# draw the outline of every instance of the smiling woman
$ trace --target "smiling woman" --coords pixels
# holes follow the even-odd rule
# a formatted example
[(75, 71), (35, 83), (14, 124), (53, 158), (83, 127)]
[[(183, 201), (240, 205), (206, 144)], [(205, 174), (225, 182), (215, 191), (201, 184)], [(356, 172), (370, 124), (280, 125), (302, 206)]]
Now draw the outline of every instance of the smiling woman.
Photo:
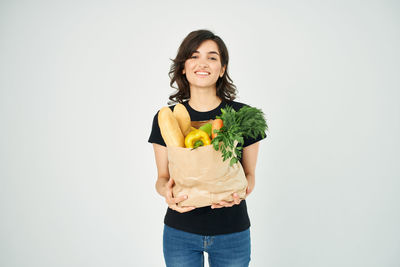
[(190, 87), (198, 89), (202, 88), (207, 89), (206, 87), (210, 87), (215, 88), (217, 80), (223, 76), (226, 66), (221, 66), (221, 63), (219, 59), (218, 47), (216, 43), (211, 40), (207, 40), (202, 43), (196, 51), (194, 51), (192, 56), (185, 62), (184, 67), (182, 73), (186, 75), (187, 80), (189, 81)]
[[(199, 30), (192, 32), (184, 39), (179, 48), (170, 70), (169, 75), (171, 79), (170, 86), (178, 90), (176, 93), (170, 96), (168, 104), (178, 102), (182, 103), (183, 100), (190, 98), (190, 81), (195, 82), (191, 77), (196, 77), (195, 71), (204, 71), (208, 73), (208, 81), (213, 81), (215, 86), (216, 94), (220, 99), (229, 100), (234, 100), (236, 97), (236, 87), (233, 83), (228, 73), (229, 54), (226, 46), (222, 39), (207, 30)], [(197, 77), (205, 77), (201, 73), (197, 73)], [(200, 87), (205, 85), (201, 83)], [(207, 81), (206, 85), (210, 85)], [(196, 64), (199, 64), (197, 69)]]
[[(187, 195), (173, 194), (175, 179), (179, 185), (178, 176), (172, 178), (172, 174), (177, 175), (169, 165), (173, 161), (160, 132), (158, 121), (159, 110), (154, 116), (151, 134), (148, 142), (153, 143), (158, 175), (156, 183), (156, 189), (159, 194), (164, 197), (168, 207), (164, 220), (163, 252), (166, 265), (170, 267), (177, 266), (203, 266), (204, 256), (204, 251), (208, 252), (210, 266), (248, 266), (250, 259), (250, 221), (247, 211), (246, 200), (237, 193), (244, 194), (246, 198), (253, 190), (255, 183), (255, 170), (259, 143), (266, 135), (255, 138), (248, 137), (244, 138), (243, 151), (240, 161), (247, 183), (241, 192), (234, 191), (228, 201), (217, 201), (213, 198), (211, 205), (194, 207), (180, 205), (184, 202), (196, 198), (189, 192), (194, 192), (199, 189), (194, 186), (189, 187), (195, 191), (188, 191)], [(235, 112), (248, 105), (234, 101), (236, 97), (236, 88), (228, 74), (228, 64), (229, 60), (228, 51), (222, 39), (207, 30), (198, 30), (190, 33), (183, 41), (173, 62), (169, 73), (171, 80), (170, 85), (178, 91), (169, 97), (172, 103), (181, 103), (188, 111), (191, 122), (202, 122), (216, 119), (226, 107), (231, 106)], [(199, 168), (200, 172), (204, 173), (208, 166), (203, 159), (187, 165)], [(190, 176), (189, 172), (184, 172), (183, 179)], [(173, 111), (177, 104), (168, 107)], [(212, 171), (213, 176), (218, 171)], [(217, 170), (224, 170), (221, 166)]]

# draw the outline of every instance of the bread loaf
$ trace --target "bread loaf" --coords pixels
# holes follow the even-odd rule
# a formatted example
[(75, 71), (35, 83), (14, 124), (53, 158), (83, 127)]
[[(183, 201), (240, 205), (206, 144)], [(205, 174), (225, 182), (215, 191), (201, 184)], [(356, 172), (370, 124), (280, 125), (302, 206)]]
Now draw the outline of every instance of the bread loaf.
[(158, 123), (160, 128), (161, 134), (167, 146), (176, 147), (185, 147), (184, 142), (184, 136), (181, 130), (178, 122), (170, 108), (166, 106), (161, 108), (158, 114)]
[(176, 104), (174, 108), (173, 113), (179, 124), (179, 126), (184, 136), (186, 136), (191, 130), (191, 119), (189, 114), (186, 108), (183, 104), (179, 103), (177, 104)]

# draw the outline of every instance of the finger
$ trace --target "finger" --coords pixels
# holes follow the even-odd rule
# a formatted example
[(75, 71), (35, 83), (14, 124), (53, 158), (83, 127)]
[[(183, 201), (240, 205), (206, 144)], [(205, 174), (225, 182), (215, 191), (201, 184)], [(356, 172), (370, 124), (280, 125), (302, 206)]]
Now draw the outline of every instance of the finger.
[(239, 204), (240, 203), (240, 199), (237, 193), (234, 193), (233, 196), (233, 200), (234, 204)]
[(221, 201), (222, 202), (218, 203), (224, 207), (232, 207), (234, 203), (235, 202), (231, 202)]
[(172, 199), (174, 203), (178, 203), (183, 201), (187, 199), (188, 198), (187, 195), (182, 195), (184, 196), (177, 197)]
[(221, 208), (225, 206), (221, 205), (221, 202), (217, 203), (212, 203), (211, 208)]
[(172, 188), (174, 184), (174, 182), (173, 178), (170, 178), (168, 181), (168, 187)]
[(172, 192), (171, 188), (168, 188), (167, 186), (166, 193), (166, 199), (167, 203), (170, 203), (172, 198), (173, 198), (172, 196)]

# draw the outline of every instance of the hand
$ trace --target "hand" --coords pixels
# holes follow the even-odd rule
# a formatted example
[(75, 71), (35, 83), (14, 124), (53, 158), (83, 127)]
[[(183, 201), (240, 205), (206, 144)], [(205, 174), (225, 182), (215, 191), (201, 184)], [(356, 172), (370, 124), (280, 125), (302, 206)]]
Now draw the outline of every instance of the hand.
[(183, 196), (174, 198), (173, 195), (172, 190), (174, 183), (173, 179), (171, 178), (170, 178), (166, 185), (166, 191), (165, 195), (166, 202), (170, 208), (181, 213), (187, 212), (192, 210), (196, 208), (194, 207), (180, 207), (176, 204), (178, 203), (186, 199), (187, 199), (187, 195)]
[(254, 179), (248, 179), (248, 185), (246, 189), (246, 197), (252, 192), (255, 186), (255, 183)]
[(233, 193), (233, 201), (229, 202), (225, 201), (220, 201), (219, 203), (215, 203), (211, 205), (211, 209), (217, 208), (228, 207), (233, 207), (231, 206), (240, 204), (241, 200), (237, 194), (238, 193)]

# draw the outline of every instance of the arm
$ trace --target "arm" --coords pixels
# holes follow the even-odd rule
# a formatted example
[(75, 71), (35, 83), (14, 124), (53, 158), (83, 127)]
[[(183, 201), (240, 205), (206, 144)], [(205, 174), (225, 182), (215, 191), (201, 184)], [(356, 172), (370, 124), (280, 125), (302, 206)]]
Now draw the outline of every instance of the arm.
[(248, 195), (253, 191), (255, 184), (255, 172), (258, 154), (259, 146), (259, 141), (243, 149), (242, 164), (246, 177), (248, 181), (248, 186), (246, 191), (246, 195)]
[(154, 151), (156, 164), (158, 173), (158, 175), (155, 187), (156, 187), (156, 190), (161, 196), (166, 197), (166, 185), (170, 178), (168, 167), (168, 163), (167, 148), (161, 145), (154, 143), (153, 142), (153, 147)]
[(161, 145), (153, 143), (153, 146), (158, 173), (158, 177), (155, 186), (158, 193), (165, 198), (166, 202), (170, 208), (179, 212), (185, 212), (193, 210), (196, 207), (178, 207), (177, 204), (187, 198), (187, 196), (182, 196), (178, 198), (173, 198), (172, 190), (174, 182), (172, 178), (170, 178), (168, 166), (168, 155), (167, 148)]

